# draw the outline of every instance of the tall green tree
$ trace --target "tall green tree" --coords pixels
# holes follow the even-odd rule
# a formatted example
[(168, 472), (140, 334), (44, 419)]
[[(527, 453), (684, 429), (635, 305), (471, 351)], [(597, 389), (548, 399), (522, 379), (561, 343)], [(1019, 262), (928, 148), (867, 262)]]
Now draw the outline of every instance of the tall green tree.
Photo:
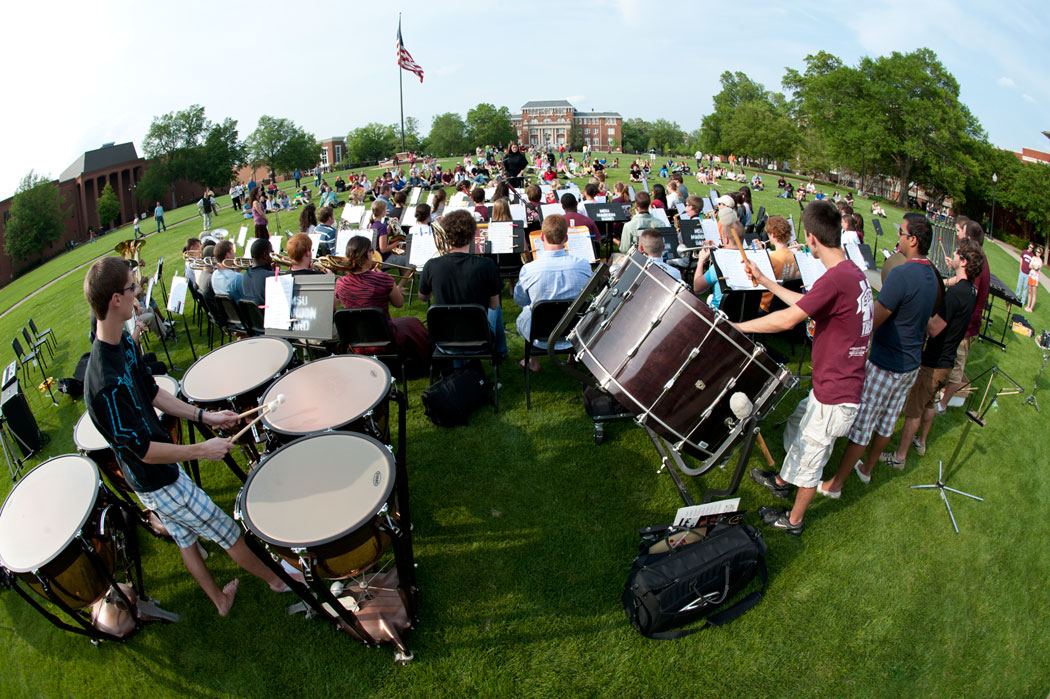
[(248, 156), (253, 165), (266, 167), (272, 177), (281, 172), (290, 172), (296, 168), (307, 169), (312, 167), (318, 162), (320, 147), (315, 137), (288, 119), (262, 115), (259, 120), (257, 127), (245, 141)]
[(428, 152), (440, 157), (463, 154), (469, 150), (467, 135), (467, 125), (458, 113), (450, 112), (436, 115), (433, 119), (427, 141)]
[(107, 182), (98, 198), (97, 207), (98, 220), (101, 227), (105, 228), (115, 222), (120, 212), (120, 207), (119, 202), (111, 184)]
[(574, 122), (570, 127), (567, 137), (567, 147), (572, 152), (582, 152), (584, 144), (584, 138), (581, 128)]
[(505, 106), (497, 108), (493, 105), (488, 103), (481, 103), (467, 112), (466, 119), (469, 142), (475, 146), (506, 144), (515, 139), (516, 133), (511, 123), (509, 110)]
[(623, 150), (626, 152), (635, 152), (640, 153), (645, 151), (649, 148), (650, 133), (650, 124), (644, 120), (637, 118), (630, 118), (622, 122), (622, 130)]
[(237, 121), (227, 117), (222, 123), (214, 125), (210, 130), (201, 148), (197, 151), (194, 165), (195, 169), (191, 179), (204, 185), (216, 188), (228, 186), (234, 176), (236, 169), (245, 163), (246, 157), (245, 145), (238, 140)]
[(71, 207), (66, 204), (56, 182), (30, 171), (21, 181), (9, 210), (9, 217), (4, 228), (4, 249), (6, 254), (16, 260), (27, 260), (43, 253), (46, 247), (59, 239), (64, 231), (63, 220), (71, 214)]
[(348, 156), (351, 162), (360, 163), (376, 161), (390, 156), (400, 149), (400, 126), (386, 125), (373, 122), (353, 130), (348, 133), (346, 141)]
[(720, 77), (721, 91), (713, 97), (714, 111), (701, 119), (701, 138), (702, 150), (713, 153), (727, 154), (731, 151), (723, 136), (724, 127), (732, 117), (735, 110), (739, 105), (750, 102), (767, 101), (773, 102), (773, 95), (766, 90), (763, 85), (754, 81), (743, 72), (734, 72), (724, 71)]
[(727, 151), (746, 156), (765, 162), (789, 159), (796, 151), (799, 138), (798, 130), (791, 118), (777, 109), (769, 99), (759, 99), (741, 103), (733, 108), (727, 120), (721, 124), (721, 139)]
[(211, 124), (206, 117), (204, 107), (192, 104), (188, 109), (168, 113), (154, 118), (143, 142), (144, 153), (151, 161), (163, 163), (162, 169), (154, 173), (150, 187), (163, 176), (166, 186), (170, 193), (172, 208), (177, 205), (175, 198), (175, 182), (184, 179), (191, 179), (197, 168), (197, 153), (211, 129)]

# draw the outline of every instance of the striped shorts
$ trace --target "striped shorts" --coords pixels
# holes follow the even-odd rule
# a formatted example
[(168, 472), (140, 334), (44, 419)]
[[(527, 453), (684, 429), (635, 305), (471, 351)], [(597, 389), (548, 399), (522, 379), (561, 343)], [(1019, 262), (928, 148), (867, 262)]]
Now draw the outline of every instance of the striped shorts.
[(180, 469), (176, 482), (153, 491), (136, 493), (143, 505), (157, 514), (178, 546), (184, 548), (193, 545), (199, 537), (211, 540), (228, 549), (235, 544), (240, 535), (240, 530), (232, 518), (215, 505), (208, 495)]
[(911, 371), (900, 373), (889, 371), (876, 366), (870, 360), (866, 362), (866, 374), (859, 411), (847, 436), (849, 440), (857, 444), (866, 445), (870, 442), (873, 431), (885, 437), (892, 436), (897, 419), (918, 373), (918, 367)]

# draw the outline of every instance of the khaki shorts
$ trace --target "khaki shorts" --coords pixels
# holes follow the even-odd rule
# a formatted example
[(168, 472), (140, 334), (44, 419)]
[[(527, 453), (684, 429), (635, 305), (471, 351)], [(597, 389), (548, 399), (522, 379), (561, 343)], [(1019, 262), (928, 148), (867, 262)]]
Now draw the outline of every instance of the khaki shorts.
[(948, 376), (952, 368), (948, 367), (936, 369), (921, 366), (914, 384), (907, 398), (903, 411), (906, 418), (920, 419), (926, 409), (933, 409), (937, 393), (948, 384)]
[(788, 421), (783, 435), (786, 454), (780, 474), (784, 481), (802, 488), (815, 488), (821, 478), (824, 467), (832, 453), (836, 439), (847, 434), (858, 411), (858, 404), (825, 405), (819, 402), (812, 392), (800, 402)]
[(958, 348), (954, 367), (952, 369), (948, 378), (948, 384), (963, 384), (966, 380), (964, 372), (969, 350), (976, 336), (972, 336), (963, 339), (960, 343)]

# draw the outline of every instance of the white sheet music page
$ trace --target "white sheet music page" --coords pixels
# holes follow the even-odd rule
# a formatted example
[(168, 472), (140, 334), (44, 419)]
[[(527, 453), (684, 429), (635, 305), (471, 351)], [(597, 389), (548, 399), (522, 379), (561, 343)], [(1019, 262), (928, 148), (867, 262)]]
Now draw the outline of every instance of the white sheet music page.
[(312, 244), (312, 249), (311, 253), (312, 257), (316, 258), (318, 253), (319, 246), (321, 242), (322, 235), (317, 233), (308, 234)]
[[(714, 251), (715, 260), (727, 283), (731, 289), (740, 290), (752, 290), (757, 288), (748, 276), (739, 251), (734, 249), (719, 249)], [(767, 252), (763, 250), (744, 250), (747, 257), (758, 265), (762, 274), (771, 279), (776, 279)]]
[(553, 191), (552, 185), (546, 184), (540, 184), (541, 193), (545, 195)]
[(403, 211), (399, 221), (402, 227), (409, 227), (415, 220), (415, 211), (414, 207), (406, 206)]
[(337, 233), (337, 237), (336, 246), (333, 254), (341, 256), (345, 255), (346, 245), (350, 239), (357, 231), (352, 230), (339, 230)]
[(502, 222), (489, 222), (487, 231), (488, 240), (491, 245), (491, 253), (496, 254), (513, 253), (513, 226), (512, 222), (504, 221)]
[(710, 200), (706, 198), (703, 199), (702, 214), (708, 213), (714, 210), (714, 208)]
[(543, 217), (545, 218), (553, 214), (564, 215), (564, 209), (560, 203), (552, 203), (550, 204), (541, 204), (541, 212)]
[(271, 235), (270, 240), (272, 247), (273, 252), (281, 252), (282, 240), (283, 236), (279, 235)]
[(607, 203), (608, 199), (605, 195), (596, 195), (594, 199), (595, 203)]
[(588, 229), (584, 226), (570, 228), (568, 234), (567, 249), (570, 255), (586, 260), (593, 263), (596, 259), (594, 255), (593, 247)]
[(520, 221), (524, 222), (526, 219), (526, 209), (523, 203), (510, 204), (510, 211), (511, 219), (515, 221)]
[(187, 279), (178, 275), (176, 271), (171, 282), (167, 310), (172, 313), (181, 314), (185, 303), (185, 299), (188, 287)]
[(486, 202), (492, 202), (495, 191), (495, 185), (490, 187), (485, 187), (483, 191), (484, 191), (485, 199)]
[(264, 328), (288, 330), (292, 322), (291, 314), (293, 285), (293, 276), (289, 274), (281, 274), (274, 276), (266, 276), (265, 285)]
[(633, 203), (635, 200), (636, 194), (635, 190), (631, 184), (628, 184), (628, 188), (629, 200)]
[(650, 208), (649, 213), (659, 220), (662, 224), (663, 227), (667, 227), (671, 225), (666, 210), (662, 208)]
[(705, 241), (712, 243), (716, 245), (720, 245), (720, 239), (717, 222), (711, 219), (705, 218), (701, 220), (701, 226)]
[(739, 510), (740, 498), (729, 499), (691, 506), (681, 507), (677, 511), (673, 522), (674, 526), (678, 526), (690, 528), (696, 525), (697, 521), (704, 517), (735, 512)]
[(360, 224), (361, 219), (365, 212), (365, 207), (362, 205), (352, 205), (344, 207), (341, 215), (341, 219), (346, 221), (352, 225), (356, 226)]
[(238, 237), (236, 241), (236, 246), (243, 246), (245, 243), (248, 227), (246, 226), (241, 226)]
[(410, 206), (414, 206), (418, 204), (420, 197), (422, 193), (422, 188), (417, 186), (418, 187), (413, 187), (410, 191), (407, 203)]
[(796, 251), (794, 255), (804, 285), (806, 289), (811, 289), (813, 285), (826, 271), (825, 266), (810, 253), (801, 251)]
[(430, 192), (428, 195), (426, 200), (426, 204), (432, 208), (433, 208), (434, 198), (435, 200), (435, 192)]
[[(862, 270), (867, 270), (868, 266), (859, 247), (859, 244), (855, 242), (845, 242), (844, 247), (847, 258), (852, 261)], [(857, 235), (853, 232), (855, 237)]]
[(409, 264), (416, 267), (418, 269), (422, 269), (426, 262), (437, 255), (437, 250), (432, 231), (431, 226), (422, 226), (416, 225), (410, 230), (411, 242), (409, 254)]

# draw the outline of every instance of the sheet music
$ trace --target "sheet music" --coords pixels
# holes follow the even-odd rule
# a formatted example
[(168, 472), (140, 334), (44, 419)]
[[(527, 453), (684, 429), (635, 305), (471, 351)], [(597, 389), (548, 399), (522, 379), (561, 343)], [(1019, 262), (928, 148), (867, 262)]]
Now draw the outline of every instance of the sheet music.
[(628, 184), (629, 201), (634, 202), (636, 197), (636, 193), (635, 190), (631, 184)]
[(510, 211), (511, 219), (515, 221), (520, 221), (524, 222), (526, 219), (526, 209), (523, 203), (510, 204)]
[(715, 244), (716, 246), (721, 244), (720, 235), (719, 235), (717, 222), (711, 219), (705, 218), (700, 221), (705, 241)]
[[(739, 251), (732, 249), (720, 249), (713, 252), (719, 269), (725, 278), (727, 285), (733, 290), (752, 290), (757, 288), (748, 276)], [(757, 264), (763, 275), (770, 279), (776, 279), (768, 254), (765, 250), (745, 250), (746, 256)]]
[(868, 270), (868, 265), (859, 247), (859, 244), (855, 242), (847, 242), (844, 246), (847, 258), (852, 261), (862, 270)]
[(495, 254), (513, 253), (513, 232), (514, 230), (512, 222), (502, 221), (504, 222), (490, 222), (488, 225), (488, 240), (491, 246), (491, 252)]
[(410, 191), (409, 196), (407, 201), (409, 206), (414, 206), (418, 204), (420, 197), (422, 193), (422, 188), (417, 186), (418, 187), (413, 187)]
[(541, 193), (544, 195), (550, 194), (553, 190), (552, 186), (548, 184), (540, 184)]
[(731, 499), (684, 507), (679, 508), (676, 513), (673, 524), (679, 526), (690, 528), (694, 527), (697, 521), (703, 517), (739, 511), (740, 498)]
[(322, 235), (315, 233), (308, 234), (312, 244), (312, 249), (311, 253), (312, 257), (316, 258), (318, 254), (319, 246), (321, 242)]
[(409, 264), (416, 267), (418, 269), (422, 269), (426, 262), (435, 257), (438, 253), (431, 226), (423, 226), (417, 225), (410, 228), (411, 243), (409, 253)]
[(686, 206), (681, 200), (676, 203), (676, 208), (677, 212), (681, 215), (686, 215)]
[(825, 266), (810, 253), (797, 250), (794, 254), (795, 260), (806, 289), (811, 289), (813, 285), (826, 271)]
[(671, 225), (666, 210), (662, 208), (650, 208), (649, 213), (659, 220), (662, 224), (662, 227), (668, 227)]
[(293, 287), (293, 276), (289, 274), (281, 274), (274, 276), (266, 276), (265, 284), (264, 328), (286, 330), (290, 329), (292, 322), (291, 314)]
[(706, 214), (713, 211), (714, 207), (709, 199), (705, 198), (703, 201), (702, 211), (701, 214)]
[(582, 227), (574, 227), (569, 229), (568, 237), (566, 248), (569, 254), (592, 263), (596, 261), (588, 228)]
[(796, 231), (794, 222), (793, 217), (789, 214), (788, 218), (788, 222), (790, 227), (793, 239), (796, 238)]
[(274, 252), (280, 252), (282, 243), (282, 235), (270, 235), (270, 241), (271, 245)]
[(156, 276), (150, 276), (145, 297), (145, 302), (147, 306), (145, 310), (148, 311), (149, 309), (149, 303), (152, 298), (153, 291), (156, 281)]
[(415, 208), (410, 206), (405, 206), (399, 221), (403, 228), (408, 227), (415, 221)]
[(841, 234), (841, 244), (844, 246), (851, 244), (858, 245), (860, 241), (858, 234), (854, 231), (843, 231)]
[(643, 190), (647, 193), (649, 193), (650, 192), (648, 183), (648, 179), (643, 175), (642, 182), (643, 186)]
[(608, 199), (605, 195), (598, 195), (594, 198), (595, 203), (607, 203)]
[(244, 245), (245, 243), (248, 227), (246, 226), (241, 226), (238, 237), (235, 244), (239, 247)]
[(553, 214), (564, 215), (564, 209), (560, 203), (554, 203), (552, 204), (540, 204), (541, 212), (544, 219)]
[(170, 313), (182, 314), (185, 303), (185, 299), (188, 287), (187, 279), (178, 275), (177, 271), (173, 277), (170, 286), (167, 309)]
[(341, 230), (337, 232), (336, 248), (332, 253), (340, 256), (345, 255), (346, 246), (352, 236), (358, 233), (358, 231), (352, 230)]
[(492, 202), (495, 191), (495, 185), (490, 187), (485, 187), (483, 191), (484, 193), (486, 203), (487, 202)]
[(351, 205), (344, 207), (340, 218), (346, 221), (352, 225), (360, 225), (361, 220), (365, 212), (365, 207), (362, 205)]
[(455, 192), (450, 199), (446, 208), (450, 209), (463, 208), (473, 203), (467, 195), (462, 192)]
[(436, 193), (437, 192), (430, 192), (428, 195), (425, 203), (433, 209), (433, 205)]

